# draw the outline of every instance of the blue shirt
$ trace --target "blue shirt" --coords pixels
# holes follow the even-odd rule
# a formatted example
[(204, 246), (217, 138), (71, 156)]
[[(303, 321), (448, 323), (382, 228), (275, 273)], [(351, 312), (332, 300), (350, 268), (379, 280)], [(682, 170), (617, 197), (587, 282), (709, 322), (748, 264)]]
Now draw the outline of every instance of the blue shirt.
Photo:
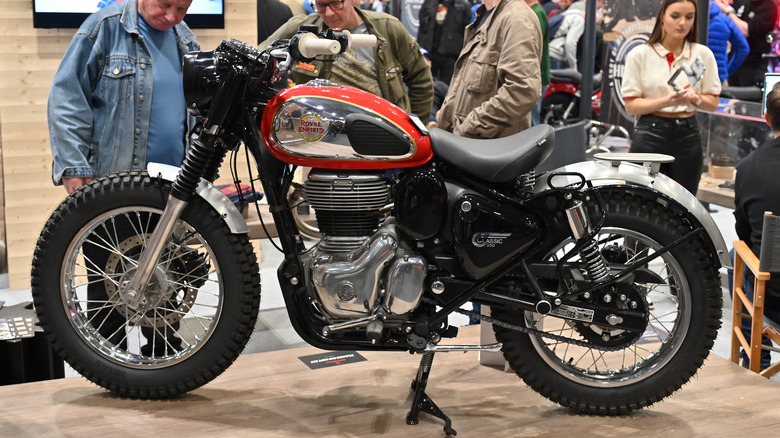
[(173, 30), (161, 31), (153, 28), (139, 15), (139, 30), (152, 56), (153, 78), (153, 88), (146, 156), (146, 164), (154, 162), (178, 166), (182, 163), (185, 149), (186, 107), (183, 91), (182, 66), (182, 61), (178, 51), (176, 36)]

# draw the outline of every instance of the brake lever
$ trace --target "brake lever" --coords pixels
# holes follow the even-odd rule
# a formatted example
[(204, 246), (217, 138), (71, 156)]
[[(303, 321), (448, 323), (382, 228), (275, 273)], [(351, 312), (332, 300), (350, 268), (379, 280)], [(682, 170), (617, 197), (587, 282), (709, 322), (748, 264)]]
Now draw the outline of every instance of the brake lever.
[(289, 68), (292, 62), (292, 57), (286, 48), (284, 49), (275, 49), (271, 50), (270, 55), (275, 58), (280, 60), (277, 64), (277, 69), (280, 74), (286, 72)]

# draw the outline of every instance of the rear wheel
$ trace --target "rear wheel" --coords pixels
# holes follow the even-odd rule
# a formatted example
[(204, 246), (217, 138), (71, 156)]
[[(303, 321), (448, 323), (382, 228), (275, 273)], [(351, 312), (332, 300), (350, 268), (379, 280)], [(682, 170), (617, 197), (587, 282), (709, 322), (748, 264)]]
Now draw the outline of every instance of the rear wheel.
[(218, 376), (238, 357), (253, 331), (260, 297), (260, 280), (255, 255), (246, 235), (233, 235), (218, 212), (201, 198), (195, 197), (184, 211), (146, 289), (143, 302), (133, 306), (119, 285), (132, 275), (164, 208), (170, 186), (141, 172), (128, 172), (99, 179), (70, 196), (58, 207), (46, 224), (36, 245), (32, 273), (32, 291), (37, 314), (54, 347), (77, 372), (95, 383), (123, 396), (150, 398), (168, 397), (197, 388)]
[[(608, 324), (590, 323), (530, 312), (512, 312), (496, 308), (492, 311), (494, 317), (543, 332), (575, 340), (579, 343), (519, 332), (494, 325), (496, 337), (503, 344), (504, 356), (520, 377), (536, 391), (555, 402), (579, 412), (593, 414), (623, 414), (652, 404), (672, 394), (694, 375), (707, 356), (720, 326), (722, 300), (718, 274), (710, 259), (707, 245), (702, 239), (694, 237), (639, 269), (632, 284), (618, 294), (613, 290), (595, 291), (590, 297), (590, 303), (600, 306), (622, 306), (646, 311), (647, 321), (646, 329), (633, 332), (611, 329)], [(690, 227), (661, 205), (641, 197), (613, 192), (604, 195), (607, 212), (605, 223), (596, 238), (600, 251), (610, 263), (631, 264), (639, 258), (655, 252), (691, 231)], [(573, 239), (562, 237), (547, 250), (546, 260), (556, 260), (573, 247)], [(565, 236), (564, 224), (560, 223), (559, 236)]]

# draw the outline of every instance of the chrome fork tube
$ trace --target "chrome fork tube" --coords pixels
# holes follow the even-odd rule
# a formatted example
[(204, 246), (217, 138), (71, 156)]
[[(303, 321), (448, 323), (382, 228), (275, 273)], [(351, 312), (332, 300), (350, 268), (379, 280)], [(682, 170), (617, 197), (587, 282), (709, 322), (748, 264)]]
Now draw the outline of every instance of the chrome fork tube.
[(136, 270), (129, 281), (125, 281), (120, 285), (120, 289), (125, 291), (127, 305), (132, 308), (137, 308), (145, 300), (145, 290), (151, 278), (155, 268), (171, 235), (176, 224), (188, 202), (169, 196), (165, 209), (141, 257)]

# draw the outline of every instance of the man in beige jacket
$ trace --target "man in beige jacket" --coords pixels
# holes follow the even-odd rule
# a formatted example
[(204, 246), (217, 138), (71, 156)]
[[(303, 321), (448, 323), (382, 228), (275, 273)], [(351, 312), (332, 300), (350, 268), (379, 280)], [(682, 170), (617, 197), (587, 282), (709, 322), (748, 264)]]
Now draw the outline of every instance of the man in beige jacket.
[(531, 126), (530, 111), (540, 98), (541, 83), (540, 62), (543, 47), (541, 28), (535, 13), (523, 0), (483, 0), (483, 4), (477, 11), (477, 19), (466, 28), (464, 47), (459, 55), (449, 90), (438, 116), (439, 127), (459, 135), (474, 138), (500, 138), (519, 132)]

